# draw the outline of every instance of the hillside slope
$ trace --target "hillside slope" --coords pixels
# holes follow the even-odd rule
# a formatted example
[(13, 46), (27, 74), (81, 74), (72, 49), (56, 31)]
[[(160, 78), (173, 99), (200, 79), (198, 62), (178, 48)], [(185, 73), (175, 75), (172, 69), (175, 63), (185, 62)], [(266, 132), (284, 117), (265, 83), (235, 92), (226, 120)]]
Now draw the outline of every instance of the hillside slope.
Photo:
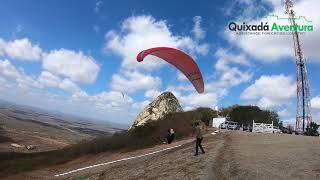
[(125, 157), (129, 157), (154, 151), (168, 147), (168, 145), (162, 145), (150, 148), (127, 153), (103, 154), (92, 156), (83, 157), (69, 163), (48, 168), (9, 177), (6, 179), (249, 179), (319, 179), (320, 175), (320, 164), (317, 157), (320, 157), (320, 138), (280, 134), (258, 134), (235, 131), (228, 131), (214, 135), (208, 134), (205, 138), (203, 143), (206, 153), (195, 157), (193, 156), (194, 150), (194, 145), (193, 138), (177, 142), (171, 145), (183, 144), (180, 147), (159, 153), (135, 159), (89, 169), (66, 175), (55, 178), (54, 175), (90, 165), (114, 160)]
[[(91, 139), (98, 136), (110, 136), (115, 132), (120, 131), (119, 129), (108, 127), (106, 122), (105, 126), (102, 123), (98, 124), (94, 122), (90, 122), (85, 120), (68, 115), (60, 114), (26, 106), (18, 105), (2, 101), (0, 101), (0, 152), (39, 152), (53, 150), (61, 148), (71, 144), (74, 144), (84, 139)], [(12, 142), (22, 146), (31, 145), (35, 146), (36, 148), (32, 150), (28, 150), (25, 148), (18, 148), (11, 146)]]

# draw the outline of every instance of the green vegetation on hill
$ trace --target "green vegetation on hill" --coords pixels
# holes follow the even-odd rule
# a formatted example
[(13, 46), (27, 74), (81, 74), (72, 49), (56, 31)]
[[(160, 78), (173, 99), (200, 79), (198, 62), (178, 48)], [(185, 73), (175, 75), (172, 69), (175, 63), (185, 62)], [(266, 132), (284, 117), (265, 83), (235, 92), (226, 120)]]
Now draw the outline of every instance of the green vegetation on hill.
[(263, 110), (256, 106), (240, 106), (237, 105), (226, 108), (221, 109), (221, 115), (230, 117), (231, 120), (239, 123), (249, 125), (247, 124), (252, 124), (252, 120), (255, 120), (255, 122), (260, 123), (272, 123), (272, 120), (275, 126), (278, 126), (279, 122), (279, 117), (277, 113), (273, 111), (265, 110)]

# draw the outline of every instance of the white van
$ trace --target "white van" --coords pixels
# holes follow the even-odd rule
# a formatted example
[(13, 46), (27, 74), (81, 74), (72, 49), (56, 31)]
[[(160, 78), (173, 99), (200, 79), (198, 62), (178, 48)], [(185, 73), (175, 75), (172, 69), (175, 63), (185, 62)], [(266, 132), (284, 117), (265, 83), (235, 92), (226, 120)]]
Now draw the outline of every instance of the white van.
[(239, 128), (238, 123), (236, 122), (230, 121), (227, 121), (223, 122), (220, 126), (221, 129), (227, 129), (238, 130)]
[(229, 122), (227, 126), (227, 129), (236, 130), (240, 129), (239, 128), (238, 123), (236, 122)]

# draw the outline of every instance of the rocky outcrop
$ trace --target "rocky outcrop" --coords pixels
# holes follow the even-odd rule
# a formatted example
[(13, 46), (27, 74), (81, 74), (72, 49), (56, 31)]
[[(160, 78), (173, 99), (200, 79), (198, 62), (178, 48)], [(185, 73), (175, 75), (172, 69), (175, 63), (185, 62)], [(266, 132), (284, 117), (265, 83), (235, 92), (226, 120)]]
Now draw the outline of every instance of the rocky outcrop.
[(179, 103), (178, 99), (170, 92), (165, 92), (160, 95), (152, 102), (144, 108), (144, 109), (137, 117), (130, 129), (139, 126), (143, 125), (148, 121), (154, 121), (158, 120), (163, 117), (169, 113), (176, 112), (182, 112), (183, 110)]

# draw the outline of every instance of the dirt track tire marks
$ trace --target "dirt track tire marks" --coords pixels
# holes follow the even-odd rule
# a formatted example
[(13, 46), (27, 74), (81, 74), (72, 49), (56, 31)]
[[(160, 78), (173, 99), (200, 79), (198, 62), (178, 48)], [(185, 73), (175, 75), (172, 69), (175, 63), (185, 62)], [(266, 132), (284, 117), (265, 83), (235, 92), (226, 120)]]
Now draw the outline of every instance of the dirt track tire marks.
[[(97, 179), (101, 180), (110, 179), (119, 179), (123, 173), (123, 169), (131, 169), (131, 167), (133, 167), (137, 164), (139, 165), (137, 166), (142, 166), (142, 168), (140, 168), (131, 174), (131, 177), (127, 179), (141, 179), (141, 175), (146, 177), (151, 175), (153, 177), (145, 178), (143, 179), (154, 179), (158, 177), (166, 177), (166, 180), (171, 175), (165, 171), (160, 172), (160, 174), (149, 174), (153, 172), (148, 168), (158, 161), (159, 163), (159, 157), (164, 157), (173, 153), (174, 152), (180, 151), (191, 145), (193, 143), (186, 143), (176, 148), (161, 152), (162, 153), (155, 154), (148, 157), (137, 159), (135, 159), (131, 161), (126, 163), (122, 162), (118, 164), (112, 166), (106, 171), (102, 171), (102, 173), (99, 173), (93, 176), (94, 180), (96, 175), (97, 176), (99, 177)], [(110, 177), (110, 171), (112, 171), (117, 172), (112, 174), (117, 174), (118, 175)], [(171, 171), (167, 168), (163, 170)]]
[[(194, 158), (195, 146), (195, 142), (187, 143), (179, 147), (148, 158), (149, 159), (139, 159), (132, 161), (127, 164), (120, 164), (111, 167), (98, 174), (90, 177), (93, 179), (97, 179), (101, 180), (106, 179), (119, 179), (120, 176), (123, 179), (205, 179), (207, 176), (207, 166), (213, 164), (209, 161), (218, 153), (213, 149), (216, 149), (217, 140), (212, 136), (205, 138), (203, 144), (205, 150), (209, 150), (205, 154), (201, 154)], [(130, 174), (130, 176), (121, 176), (125, 174)]]

